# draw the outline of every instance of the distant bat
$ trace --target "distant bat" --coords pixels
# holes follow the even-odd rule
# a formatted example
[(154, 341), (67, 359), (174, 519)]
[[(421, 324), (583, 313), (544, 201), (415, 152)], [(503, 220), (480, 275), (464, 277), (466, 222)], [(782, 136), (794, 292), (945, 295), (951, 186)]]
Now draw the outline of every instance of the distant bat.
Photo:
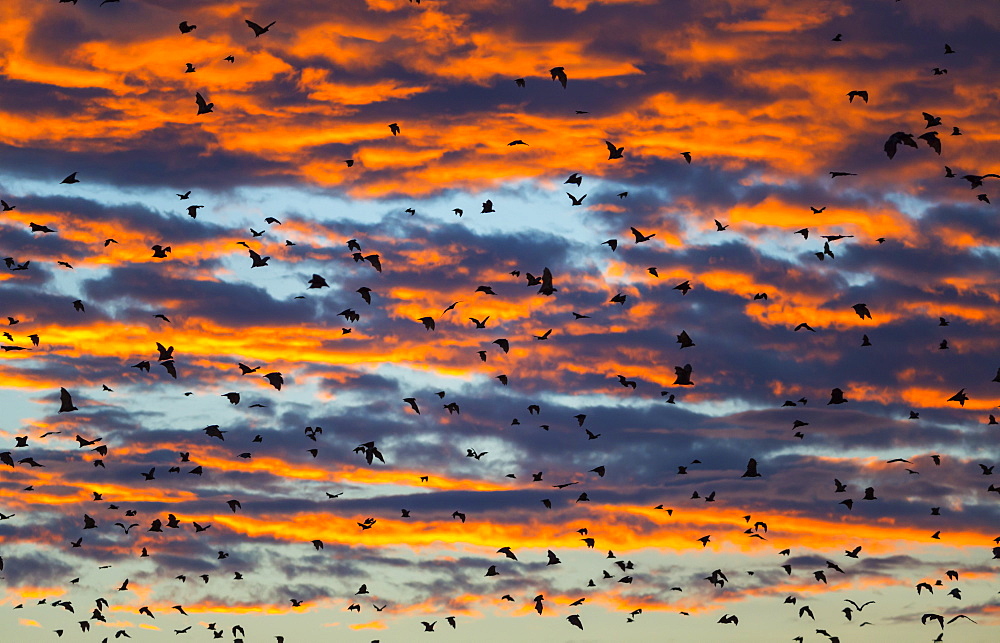
[(246, 25), (253, 30), (256, 38), (267, 32), (277, 21), (274, 21), (263, 27), (256, 23), (250, 20), (246, 19), (245, 20)]
[(558, 80), (564, 89), (567, 87), (567, 83), (568, 79), (563, 66), (558, 66), (552, 68), (549, 70), (553, 81)]
[(58, 412), (61, 413), (75, 411), (79, 409), (75, 405), (74, 407), (72, 397), (69, 391), (64, 388), (60, 388), (60, 399), (61, 405)]
[(207, 114), (212, 112), (214, 107), (214, 103), (208, 103), (200, 93), (201, 92), (196, 92), (196, 103), (198, 107), (197, 115)]

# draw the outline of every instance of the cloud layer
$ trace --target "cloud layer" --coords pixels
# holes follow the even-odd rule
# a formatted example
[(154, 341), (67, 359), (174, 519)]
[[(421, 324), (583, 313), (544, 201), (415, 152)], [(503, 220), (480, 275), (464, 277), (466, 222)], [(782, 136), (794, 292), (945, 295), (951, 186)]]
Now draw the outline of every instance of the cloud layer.
[[(496, 640), (646, 640), (667, 629), (697, 640), (779, 640), (825, 629), (832, 638), (952, 635), (967, 641), (993, 641), (997, 626), (995, 441), (999, 391), (997, 180), (997, 8), (989, 2), (716, 1), (365, 2), (330, 9), (299, 1), (44, 3), (14, 0), (1, 7), (0, 68), (1, 270), (0, 488), (1, 624), (23, 636), (63, 629), (67, 640), (97, 640), (123, 630), (142, 643), (215, 628), (234, 638), (310, 641), (319, 627), (341, 640), (409, 640), (432, 622), (438, 635)], [(62, 388), (77, 409), (60, 413)], [(215, 107), (198, 115), (196, 92)], [(246, 19), (271, 28), (256, 38)]]

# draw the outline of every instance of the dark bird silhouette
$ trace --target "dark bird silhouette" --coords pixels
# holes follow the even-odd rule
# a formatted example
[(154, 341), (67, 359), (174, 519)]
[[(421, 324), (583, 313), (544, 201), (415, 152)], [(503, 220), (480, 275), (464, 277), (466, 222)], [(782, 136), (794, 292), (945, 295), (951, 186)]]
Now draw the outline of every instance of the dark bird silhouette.
[(196, 96), (195, 98), (197, 107), (198, 107), (197, 115), (201, 115), (213, 112), (214, 103), (207, 102), (200, 92), (196, 92)]
[(381, 462), (385, 463), (383, 455), (375, 445), (374, 441), (370, 441), (360, 445), (354, 449), (354, 453), (363, 453), (364, 456), (368, 464), (372, 464), (374, 459), (377, 459)]
[(317, 274), (313, 274), (308, 282), (309, 286), (308, 285), (309, 289), (317, 289), (325, 287), (329, 287), (329, 285), (325, 279), (321, 276)]
[(691, 364), (687, 364), (682, 367), (679, 366), (675, 367), (675, 371), (676, 377), (674, 383), (676, 385), (689, 386), (693, 385), (691, 378), (692, 368)]
[(861, 98), (865, 103), (869, 103), (869, 95), (868, 91), (864, 90), (852, 90), (847, 93), (847, 95), (849, 98), (849, 102), (853, 102), (853, 98), (857, 97)]
[(553, 279), (551, 271), (546, 266), (542, 273), (540, 286), (538, 293), (543, 295), (550, 296), (559, 290), (553, 286)]
[(191, 205), (187, 207), (187, 213), (191, 218), (196, 219), (198, 210), (204, 207), (203, 205)]
[(255, 372), (261, 367), (256, 367), (252, 368), (242, 363), (238, 363), (238, 367), (239, 367), (241, 371), (241, 375), (244, 375)]
[(886, 141), (883, 147), (889, 159), (894, 158), (899, 144), (903, 144), (917, 149), (917, 144), (912, 134), (908, 134), (901, 131), (897, 131), (891, 135)]
[(508, 558), (514, 560), (518, 560), (515, 554), (514, 554), (509, 546), (505, 546), (497, 550), (497, 553), (502, 553)]
[(634, 380), (630, 380), (626, 379), (622, 374), (617, 376), (619, 382), (623, 387), (635, 389), (637, 384)]
[(267, 32), (277, 22), (274, 21), (263, 27), (256, 23), (246, 18), (245, 21), (246, 25), (253, 30), (256, 38)]
[(959, 402), (960, 406), (964, 407), (964, 403), (970, 399), (965, 393), (965, 388), (963, 388), (955, 394), (953, 396), (949, 397), (947, 401), (952, 401)]
[(921, 624), (926, 625), (928, 621), (937, 621), (943, 631), (944, 628), (944, 617), (940, 615), (930, 613), (926, 613), (921, 616)]
[(567, 87), (568, 79), (563, 66), (558, 66), (550, 69), (551, 78), (553, 81), (558, 80), (564, 89)]
[(872, 319), (871, 314), (865, 303), (854, 304), (853, 307), (854, 311), (858, 314), (859, 318), (863, 319), (867, 318)]
[(630, 230), (634, 236), (636, 244), (644, 242), (649, 240), (656, 235), (655, 233), (647, 235), (642, 233), (634, 227), (630, 227)]
[(938, 136), (937, 132), (931, 131), (918, 136), (917, 138), (923, 140), (939, 155), (941, 154), (942, 146), (941, 142)]
[(156, 345), (159, 355), (157, 359), (159, 361), (164, 361), (173, 359), (173, 355), (174, 347), (172, 346), (168, 347), (164, 347), (162, 343), (156, 341)]
[(58, 412), (61, 413), (75, 411), (79, 409), (75, 405), (74, 407), (71, 393), (64, 388), (60, 388), (60, 401), (61, 405)]
[(855, 610), (859, 612), (863, 610), (866, 606), (871, 604), (875, 604), (875, 601), (868, 601), (860, 605), (859, 605), (850, 599), (843, 599), (847, 602), (854, 606)]
[(269, 256), (263, 257), (258, 253), (252, 249), (248, 249), (248, 253), (252, 260), (251, 268), (262, 267), (268, 265), (268, 261), (271, 257)]
[(740, 477), (761, 477), (757, 470), (757, 462), (754, 458), (750, 458), (747, 465), (746, 472)]

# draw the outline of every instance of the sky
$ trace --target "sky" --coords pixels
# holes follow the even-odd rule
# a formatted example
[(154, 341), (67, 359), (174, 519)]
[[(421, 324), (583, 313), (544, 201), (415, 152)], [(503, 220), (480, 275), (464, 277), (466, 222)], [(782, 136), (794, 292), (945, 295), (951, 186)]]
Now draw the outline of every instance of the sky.
[(0, 626), (10, 640), (311, 642), (504, 641), (996, 641), (1000, 635), (1000, 476), (997, 472), (1000, 404), (1000, 7), (992, 0), (465, 0), (311, 2), (304, 0), (8, 0), (0, 5), (0, 330)]

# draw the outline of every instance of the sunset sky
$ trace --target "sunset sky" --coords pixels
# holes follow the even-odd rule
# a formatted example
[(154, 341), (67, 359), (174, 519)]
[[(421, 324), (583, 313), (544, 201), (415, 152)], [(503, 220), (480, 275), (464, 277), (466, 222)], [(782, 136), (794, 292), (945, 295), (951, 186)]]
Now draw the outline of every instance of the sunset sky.
[(71, 641), (211, 641), (271, 642), (546, 641), (929, 641), (996, 642), (1000, 630), (1000, 350), (1000, 5), (994, 0), (343, 0), (5, 0), (0, 9), (0, 319), (0, 641)]

